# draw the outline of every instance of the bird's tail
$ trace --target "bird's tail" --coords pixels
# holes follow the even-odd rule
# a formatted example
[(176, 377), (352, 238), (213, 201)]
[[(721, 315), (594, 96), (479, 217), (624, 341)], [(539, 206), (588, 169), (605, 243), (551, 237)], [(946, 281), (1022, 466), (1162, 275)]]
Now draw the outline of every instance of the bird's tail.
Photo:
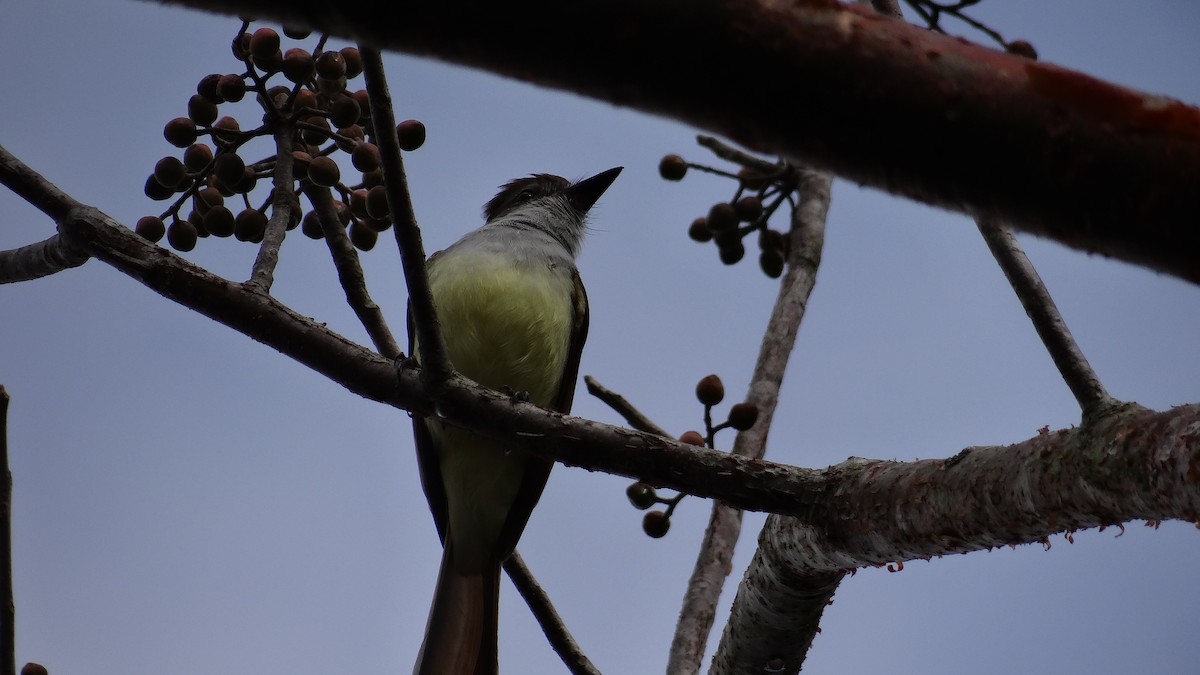
[(465, 573), (455, 569), (451, 539), (447, 537), (424, 639), (414, 670), (414, 675), (495, 675), (498, 671), (498, 635), (499, 563), (487, 564), (481, 572)]

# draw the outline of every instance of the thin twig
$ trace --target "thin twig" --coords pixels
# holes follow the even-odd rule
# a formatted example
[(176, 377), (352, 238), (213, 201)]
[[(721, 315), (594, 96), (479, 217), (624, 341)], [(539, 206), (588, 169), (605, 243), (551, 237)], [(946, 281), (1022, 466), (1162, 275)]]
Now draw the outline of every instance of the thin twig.
[(1040, 277), (1011, 232), (998, 219), (988, 216), (976, 218), (976, 223), (989, 248), (1015, 292), (1057, 368), (1082, 409), (1084, 419), (1088, 420), (1117, 403), (1105, 388), (1075, 341)]
[(0, 600), (0, 665), (3, 675), (16, 675), (15, 644), (15, 607), (13, 587), (12, 533), (12, 477), (10, 469), (7, 441), (7, 411), (10, 398), (4, 386), (0, 384), (0, 545), (4, 547), (0, 557), (0, 591), (3, 595)]
[(253, 266), (251, 276), (246, 284), (268, 294), (273, 283), (273, 274), (279, 258), (279, 250), (286, 233), (287, 226), (293, 215), (292, 211), (296, 197), (294, 191), (294, 159), (292, 153), (292, 140), (293, 130), (288, 124), (278, 121), (274, 136), (276, 155), (273, 175), (274, 189), (272, 203), (272, 213), (265, 230), (264, 238)]
[(670, 437), (670, 434), (657, 425), (630, 403), (627, 399), (602, 385), (589, 374), (584, 379), (588, 392), (602, 401), (623, 417), (632, 428), (649, 433)]
[(774, 175), (786, 166), (782, 164), (770, 162), (726, 144), (715, 137), (704, 135), (697, 135), (697, 144), (710, 150), (721, 159), (747, 167), (765, 175)]
[[(802, 168), (800, 172), (800, 203), (793, 213), (787, 268), (764, 337), (746, 400), (759, 408), (759, 418), (751, 428), (738, 434), (732, 453), (758, 460), (763, 456), (784, 373), (814, 285), (823, 250), (825, 225), (830, 201), (831, 176)], [(696, 563), (688, 584), (670, 652), (668, 673), (694, 673), (699, 671), (705, 646), (715, 620), (716, 608), (725, 579), (732, 564), (734, 547), (740, 535), (742, 512), (717, 500), (713, 508)]]
[(421, 375), (430, 390), (436, 393), (450, 378), (452, 369), (447, 358), (425, 267), (426, 255), (410, 197), (389, 93), (380, 52), (374, 48), (359, 44), (362, 58), (376, 142), (380, 150), (389, 211), (394, 219), (394, 230), (409, 294), (409, 306), (416, 337), (421, 346)]
[(347, 236), (345, 228), (341, 223), (329, 188), (306, 184), (303, 189), (316, 212), (324, 234), (324, 238), (333, 258), (339, 281), (345, 293), (347, 303), (359, 319), (378, 352), (386, 358), (395, 359), (400, 355), (401, 350), (388, 326), (381, 310), (370, 296), (356, 250)]
[(573, 675), (600, 675), (600, 671), (589, 660), (567, 629), (563, 621), (551, 602), (549, 596), (540, 586), (518, 553), (514, 552), (503, 564), (504, 568), (536, 618), (551, 645)]

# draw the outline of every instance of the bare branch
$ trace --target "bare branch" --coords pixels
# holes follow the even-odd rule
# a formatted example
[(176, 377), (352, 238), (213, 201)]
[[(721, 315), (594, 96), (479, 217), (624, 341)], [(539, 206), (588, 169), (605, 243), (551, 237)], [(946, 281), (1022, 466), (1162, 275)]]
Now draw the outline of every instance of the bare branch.
[(983, 216), (976, 218), (977, 225), (994, 257), (1012, 286), (1056, 366), (1081, 407), (1085, 419), (1098, 414), (1117, 403), (1108, 393), (1072, 336), (1042, 280), (1010, 231), (994, 218)]
[(514, 552), (502, 565), (533, 613), (552, 647), (573, 675), (599, 675), (600, 671), (592, 664), (566, 628), (565, 624), (553, 606), (548, 595), (537, 582), (518, 552)]
[(12, 482), (7, 441), (7, 414), (10, 397), (4, 386), (0, 384), (0, 545), (3, 549), (0, 553), (0, 614), (0, 675), (16, 675), (15, 634), (15, 605), (13, 587), (12, 533)]
[(394, 220), (394, 231), (409, 292), (409, 310), (412, 323), (410, 340), (417, 339), (421, 345), (422, 371), (428, 385), (435, 390), (450, 377), (453, 372), (445, 353), (445, 346), (436, 313), (425, 266), (426, 255), (410, 197), (392, 107), (381, 56), (379, 50), (360, 44), (376, 142), (380, 150), (389, 212)]
[[(1200, 110), (1167, 98), (1129, 90), (1069, 70), (966, 43), (858, 7), (826, 1), (715, 0), (694, 8), (665, 0), (535, 1), (515, 13), (504, 3), (457, 0), (407, 5), (401, 22), (378, 21), (395, 8), (382, 0), (359, 0), (333, 7), (310, 0), (173, 0), (194, 7), (267, 16), (291, 24), (312, 25), (377, 46), (476, 67), (680, 120), (762, 150), (900, 195), (968, 213), (992, 213), (1013, 226), (1077, 248), (1112, 256), (1200, 283), (1200, 203), (1193, 179), (1200, 171)], [(739, 73), (722, 84), (722, 96), (711, 97), (712, 73)], [(887, 109), (889, 125), (873, 124), (880, 109)], [(588, 31), (564, 31), (561, 26), (582, 26)]]
[(401, 350), (385, 320), (381, 309), (370, 296), (356, 250), (350, 241), (340, 220), (329, 189), (305, 183), (304, 192), (312, 204), (323, 229), (324, 237), (333, 259), (340, 283), (345, 293), (347, 303), (359, 319), (378, 352), (386, 358), (395, 359), (400, 355)]
[(295, 131), (290, 125), (280, 120), (275, 129), (274, 138), (276, 153), (273, 174), (274, 185), (271, 216), (267, 224), (263, 240), (256, 258), (248, 284), (265, 293), (269, 292), (273, 282), (273, 272), (278, 262), (279, 250), (286, 233), (286, 229), (290, 219), (297, 215), (292, 212), (296, 198), (294, 191), (294, 159), (292, 153), (292, 137)]
[(80, 266), (91, 258), (60, 235), (56, 234), (42, 241), (15, 249), (0, 251), (0, 283), (13, 283), (35, 279)]
[(584, 377), (585, 384), (589, 393), (608, 405), (624, 418), (632, 428), (652, 434), (668, 437), (673, 436), (657, 425), (630, 403), (627, 399), (602, 385), (590, 375)]
[[(759, 408), (759, 419), (751, 428), (738, 434), (732, 453), (756, 459), (763, 457), (782, 381), (815, 280), (823, 249), (825, 224), (831, 197), (831, 180), (828, 175), (808, 170), (800, 170), (800, 203), (793, 213), (787, 271), (781, 282), (779, 293), (766, 330), (746, 400)], [(741, 529), (741, 511), (717, 500), (713, 508), (698, 558), (689, 581), (672, 645), (668, 673), (693, 673), (699, 671), (707, 639), (715, 619), (716, 607)], [(806, 609), (780, 625), (793, 625), (813, 613)]]

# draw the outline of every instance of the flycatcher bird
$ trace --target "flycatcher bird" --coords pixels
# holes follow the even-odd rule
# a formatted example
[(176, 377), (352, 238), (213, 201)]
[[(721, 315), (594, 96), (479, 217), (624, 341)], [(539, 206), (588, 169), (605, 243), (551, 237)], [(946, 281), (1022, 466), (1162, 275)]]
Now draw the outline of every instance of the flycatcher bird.
[[(587, 213), (623, 169), (619, 166), (576, 183), (554, 175), (538, 174), (508, 182), (484, 207), (485, 225), (428, 259), (429, 282), (451, 366), (485, 387), (510, 389), (538, 406), (565, 413), (570, 410), (589, 318), (587, 298), (575, 262), (582, 244)], [(424, 640), (414, 671), (415, 675), (489, 675), (497, 672), (499, 576), (501, 563), (511, 555), (548, 478), (553, 462), (534, 457), (518, 446), (486, 438), (430, 418), (414, 417), (414, 433), (422, 482), (444, 549)], [(410, 352), (419, 362), (422, 354), (410, 322)]]

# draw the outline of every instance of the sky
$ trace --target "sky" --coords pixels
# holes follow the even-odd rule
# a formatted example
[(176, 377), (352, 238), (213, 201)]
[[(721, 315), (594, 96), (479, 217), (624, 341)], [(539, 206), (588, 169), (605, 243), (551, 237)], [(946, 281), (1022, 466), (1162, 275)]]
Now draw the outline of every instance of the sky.
[[(421, 639), (440, 552), (416, 475), (409, 420), (403, 412), (356, 397), (278, 353), (156, 295), (97, 260), (46, 279), (0, 287), (0, 383), (9, 390), (18, 661), (41, 661), (53, 675), (409, 672)], [(591, 301), (591, 331), (580, 370), (628, 397), (658, 424), (679, 433), (702, 424), (692, 388), (703, 375), (719, 373), (733, 403), (745, 389), (777, 286), (749, 260), (730, 268), (684, 234), (691, 220), (732, 195), (732, 183), (694, 173), (681, 183), (662, 182), (655, 167), (664, 153), (710, 162), (690, 128), (663, 119), (430, 61), (390, 55), (386, 62), (399, 116), (424, 120), (429, 141), (405, 159), (417, 215), (431, 252), (481, 224), (480, 209), (503, 181), (535, 171), (582, 178), (616, 165), (627, 168), (595, 209), (580, 266)], [(1011, 443), (1078, 422), (1078, 410), (970, 219), (837, 180), (822, 267), (788, 372), (766, 456), (776, 461), (818, 469), (853, 456), (903, 460), (949, 457), (966, 446)], [(1139, 523), (1034, 545), (907, 564), (901, 573), (864, 569), (841, 585), (805, 665), (811, 673), (1185, 673), (1200, 663), (1200, 585), (1194, 583), (1200, 536), (1192, 524), (1168, 522), (1155, 531)], [(160, 157), (177, 152), (161, 138), (162, 124), (181, 114), (202, 75), (237, 70), (228, 48), (237, 20), (141, 2), (6, 0), (0, 42), (8, 95), (0, 106), (0, 143), (68, 192), (129, 225), (161, 206), (142, 196), (142, 182)], [(649, 539), (623, 493), (628, 480), (558, 466), (518, 547), (582, 646), (603, 673), (660, 673), (711, 504), (685, 498), (665, 539)], [(1200, 289), (1172, 278), (1024, 236), (1020, 238), (1089, 359), (1112, 394), (1157, 409), (1200, 400)], [(1189, 1), (991, 1), (978, 14), (1006, 36), (1031, 40), (1044, 60), (1194, 104), (1200, 102), (1199, 8)], [(364, 344), (367, 337), (344, 303), (324, 246), (295, 234), (285, 241), (274, 294), (293, 308)], [(565, 672), (511, 585), (502, 586), (501, 663), (505, 673)], [(381, 245), (362, 258), (372, 293), (400, 335), (406, 298), (395, 248)], [(53, 234), (50, 220), (0, 189), (0, 249), (22, 246)], [(186, 257), (239, 281), (248, 277), (255, 247), (209, 238)], [(764, 517), (749, 513), (717, 613), (720, 629)], [(613, 424), (621, 419), (579, 388), (574, 413)]]

